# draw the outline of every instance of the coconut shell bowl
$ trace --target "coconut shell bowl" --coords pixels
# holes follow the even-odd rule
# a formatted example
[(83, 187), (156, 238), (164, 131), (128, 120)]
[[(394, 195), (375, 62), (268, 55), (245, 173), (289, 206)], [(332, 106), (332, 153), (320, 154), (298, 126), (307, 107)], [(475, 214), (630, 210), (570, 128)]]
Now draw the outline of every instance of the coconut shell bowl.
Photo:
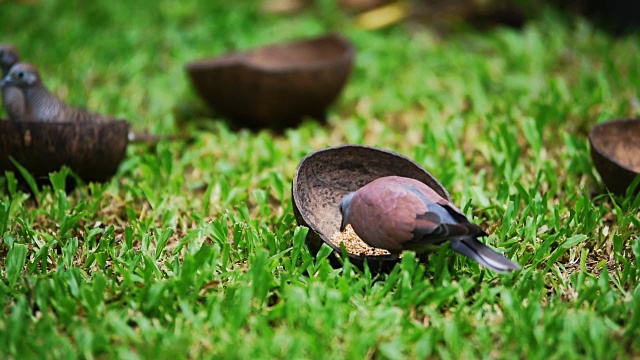
[(0, 172), (13, 171), (21, 178), (18, 171), (9, 158), (12, 158), (29, 171), (38, 183), (43, 184), (48, 182), (50, 172), (57, 171), (64, 165), (69, 166), (84, 182), (104, 182), (111, 178), (117, 170), (120, 163), (123, 159), (129, 141), (128, 137), (130, 125), (123, 120), (104, 122), (57, 122), (53, 123), (20, 121), (4, 121), (0, 122)]
[(198, 60), (186, 64), (186, 70), (196, 91), (209, 106), (228, 118), (232, 125), (240, 127), (280, 129), (295, 126), (307, 116), (321, 120), (325, 118), (327, 107), (335, 101), (348, 79), (354, 58), (354, 47), (345, 37), (335, 34), (287, 43), (271, 45), (244, 52), (232, 53), (213, 58)]
[[(606, 187), (612, 192), (619, 195), (625, 195), (628, 187), (638, 175), (640, 171), (640, 119), (624, 119), (620, 120), (614, 120), (598, 124), (592, 128), (589, 135), (589, 139), (591, 150), (591, 154), (594, 164), (602, 179)], [(640, 190), (640, 186), (637, 186), (636, 193)]]
[[(450, 199), (448, 192), (431, 174), (409, 158), (389, 151), (365, 146), (347, 145), (323, 149), (312, 153), (301, 160), (295, 172), (292, 189), (294, 213), (298, 224), (310, 228), (305, 242), (312, 253), (316, 253), (324, 243), (334, 249), (330, 259), (333, 266), (340, 266), (339, 258), (342, 254), (340, 245), (336, 241), (336, 235), (340, 234), (341, 215), (339, 205), (344, 196), (378, 178), (393, 175), (413, 178), (425, 183), (446, 199)], [(362, 268), (366, 261), (372, 273), (389, 272), (398, 261), (397, 256), (370, 252), (351, 252), (347, 248), (347, 254), (351, 263)]]

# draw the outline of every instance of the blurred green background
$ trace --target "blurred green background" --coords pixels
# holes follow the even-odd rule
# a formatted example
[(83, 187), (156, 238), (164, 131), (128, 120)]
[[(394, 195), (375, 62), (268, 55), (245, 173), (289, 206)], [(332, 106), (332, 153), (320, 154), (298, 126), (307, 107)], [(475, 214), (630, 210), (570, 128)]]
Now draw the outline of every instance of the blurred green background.
[[(128, 119), (136, 130), (162, 134), (185, 132), (197, 137), (192, 144), (161, 142), (156, 146), (130, 145), (120, 171), (109, 183), (85, 185), (67, 193), (59, 180), (68, 173), (53, 174), (54, 185), (33, 193), (13, 189), (10, 175), (0, 178), (0, 260), (1, 278), (0, 352), (7, 358), (432, 358), (633, 358), (640, 354), (639, 240), (639, 196), (608, 196), (590, 159), (587, 134), (593, 124), (613, 118), (637, 117), (640, 112), (639, 34), (614, 34), (575, 14), (532, 2), (536, 11), (518, 28), (505, 27), (490, 17), (477, 29), (462, 16), (440, 17), (424, 11), (384, 28), (368, 30), (361, 28), (361, 10), (343, 10), (332, 0), (316, 1), (283, 13), (256, 1), (52, 1), (0, 2), (0, 41), (16, 44), (24, 60), (38, 65), (48, 89), (70, 104)], [(311, 151), (346, 142), (392, 149), (415, 160), (438, 178), (469, 217), (491, 233), (485, 242), (518, 261), (525, 269), (512, 275), (497, 276), (443, 248), (422, 265), (409, 253), (389, 275), (376, 276), (347, 264), (335, 270), (326, 263), (327, 248), (314, 257), (304, 246), (305, 228), (297, 227), (291, 211), (291, 183), (298, 161)], [(338, 30), (352, 40), (358, 52), (352, 77), (324, 125), (312, 119), (284, 132), (234, 130), (196, 98), (183, 67), (188, 61), (285, 40), (317, 35)]]

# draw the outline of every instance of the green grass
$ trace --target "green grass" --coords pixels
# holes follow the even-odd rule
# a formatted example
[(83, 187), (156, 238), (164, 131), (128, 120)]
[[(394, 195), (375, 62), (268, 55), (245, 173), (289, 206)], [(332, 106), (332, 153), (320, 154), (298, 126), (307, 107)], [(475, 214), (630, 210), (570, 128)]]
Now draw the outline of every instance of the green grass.
[[(620, 358), (640, 356), (639, 197), (607, 195), (590, 159), (587, 138), (589, 127), (608, 118), (640, 116), (640, 38), (637, 34), (615, 39), (579, 19), (563, 19), (549, 12), (520, 30), (499, 28), (483, 33), (461, 29), (444, 38), (426, 29), (402, 26), (367, 33), (354, 27), (347, 17), (335, 16), (331, 0), (318, 9), (291, 16), (267, 15), (251, 2), (207, 1), (185, 3), (170, 1), (47, 1), (31, 5), (1, 2), (0, 40), (18, 45), (24, 59), (38, 65), (49, 88), (70, 103), (131, 120), (135, 130), (166, 134), (184, 131), (197, 135), (194, 144), (161, 143), (154, 147), (131, 145), (117, 175), (109, 183), (84, 185), (67, 194), (63, 187), (66, 171), (51, 175), (53, 184), (32, 195), (18, 189), (11, 174), (0, 179), (0, 305), (0, 352), (3, 358), (303, 358), (529, 358), (533, 359)], [(388, 148), (412, 158), (440, 179), (466, 213), (492, 233), (486, 241), (520, 262), (525, 269), (510, 275), (496, 275), (444, 248), (423, 265), (409, 253), (390, 274), (376, 277), (349, 264), (335, 270), (326, 262), (327, 248), (314, 257), (304, 246), (305, 228), (298, 228), (293, 217), (290, 190), (294, 169), (305, 153), (346, 142)], [(357, 61), (352, 78), (324, 126), (312, 120), (284, 133), (233, 131), (219, 118), (212, 118), (189, 85), (182, 65), (193, 59), (282, 40), (318, 34), (331, 30), (343, 31), (357, 46)]]

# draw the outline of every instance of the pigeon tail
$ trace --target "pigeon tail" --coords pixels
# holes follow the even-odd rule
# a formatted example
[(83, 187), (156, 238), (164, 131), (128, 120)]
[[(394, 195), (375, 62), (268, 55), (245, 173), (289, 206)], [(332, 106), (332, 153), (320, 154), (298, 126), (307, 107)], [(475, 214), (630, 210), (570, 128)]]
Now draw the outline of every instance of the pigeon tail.
[(472, 236), (468, 236), (451, 239), (451, 249), (463, 255), (496, 272), (506, 272), (521, 269), (521, 266), (493, 250)]

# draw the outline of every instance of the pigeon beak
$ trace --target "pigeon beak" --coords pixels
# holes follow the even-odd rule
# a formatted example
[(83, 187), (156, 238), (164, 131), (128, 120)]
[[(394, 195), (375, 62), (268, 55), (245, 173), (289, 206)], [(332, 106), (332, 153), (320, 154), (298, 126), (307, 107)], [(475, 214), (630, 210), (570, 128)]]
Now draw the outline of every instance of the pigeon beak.
[(0, 87), (4, 87), (6, 85), (11, 84), (11, 79), (9, 75), (8, 75), (4, 77), (0, 83)]
[(343, 232), (345, 230), (347, 223), (344, 216), (343, 216), (340, 228), (340, 232)]

